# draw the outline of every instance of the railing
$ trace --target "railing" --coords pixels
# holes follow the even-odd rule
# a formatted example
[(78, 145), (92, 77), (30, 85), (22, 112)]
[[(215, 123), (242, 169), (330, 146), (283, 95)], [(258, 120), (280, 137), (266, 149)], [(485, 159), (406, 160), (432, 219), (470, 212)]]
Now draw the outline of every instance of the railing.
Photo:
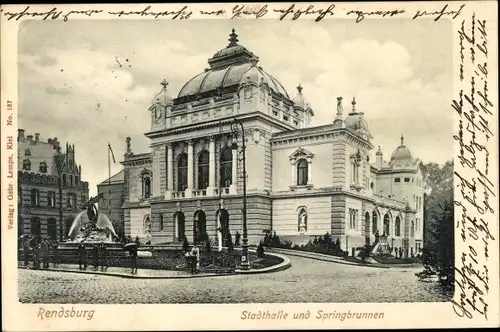
[(387, 197), (377, 194), (373, 194), (374, 199), (375, 197), (376, 202), (385, 204), (401, 208), (405, 208), (406, 205), (405, 202), (404, 202)]
[(221, 195), (229, 194), (230, 191), (228, 187), (224, 188), (216, 188), (215, 193), (217, 195), (219, 195), (219, 191), (221, 191)]
[(177, 192), (173, 192), (172, 195), (173, 198), (183, 198), (185, 197), (185, 193), (184, 191), (181, 191)]
[(194, 190), (193, 192), (193, 196), (196, 197), (203, 196), (207, 196), (207, 192), (206, 189), (201, 189), (203, 190)]

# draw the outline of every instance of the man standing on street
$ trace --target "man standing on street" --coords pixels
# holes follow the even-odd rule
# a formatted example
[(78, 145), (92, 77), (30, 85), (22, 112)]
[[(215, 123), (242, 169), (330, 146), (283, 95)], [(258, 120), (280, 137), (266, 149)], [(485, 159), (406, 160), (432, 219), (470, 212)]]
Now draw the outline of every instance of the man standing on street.
[(132, 274), (137, 273), (137, 262), (138, 250), (137, 246), (132, 246), (129, 253), (130, 253), (132, 270)]
[(43, 269), (45, 269), (49, 268), (49, 246), (48, 242), (46, 238), (45, 237), (42, 241), (41, 247), (43, 260)]
[(109, 267), (107, 253), (107, 249), (103, 242), (101, 242), (98, 249), (99, 253), (99, 256), (101, 260), (101, 270), (104, 270), (104, 267), (108, 268)]
[(82, 240), (79, 245), (78, 249), (79, 261), (79, 269), (82, 270), (82, 266), (83, 264), (83, 269), (86, 269), (87, 267), (87, 257), (85, 245), (83, 240)]

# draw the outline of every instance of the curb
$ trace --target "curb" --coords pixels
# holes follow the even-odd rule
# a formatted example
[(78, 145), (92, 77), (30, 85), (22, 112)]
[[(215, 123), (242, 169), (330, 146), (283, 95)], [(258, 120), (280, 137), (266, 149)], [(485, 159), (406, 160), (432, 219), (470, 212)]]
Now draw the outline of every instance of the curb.
[[(246, 270), (237, 269), (235, 270), (236, 274), (244, 275), (253, 274), (257, 274), (270, 273), (282, 271), (287, 269), (291, 267), (291, 263), (289, 258), (283, 255), (275, 253), (268, 253), (270, 252), (266, 253), (266, 254), (277, 257), (283, 259), (283, 262), (279, 263), (279, 264), (264, 268), (260, 269)], [(249, 249), (249, 251), (255, 251), (250, 249)]]
[[(275, 253), (266, 253), (280, 258), (284, 261), (276, 265), (260, 269), (246, 270), (236, 269), (234, 273), (224, 273), (216, 274), (218, 273), (195, 274), (196, 275), (190, 274), (174, 276), (144, 276), (113, 272), (106, 272), (87, 270), (55, 269), (53, 268), (39, 269), (42, 271), (61, 272), (83, 274), (100, 275), (125, 278), (130, 279), (187, 279), (198, 278), (217, 277), (241, 275), (254, 274), (259, 274), (276, 272), (288, 269), (291, 265), (290, 260), (285, 256)], [(26, 266), (18, 266), (18, 269), (28, 269)], [(149, 269), (141, 269), (144, 270), (151, 270)]]
[(348, 265), (365, 267), (380, 268), (384, 269), (397, 268), (408, 268), (417, 267), (416, 265), (400, 264), (383, 265), (379, 263), (357, 263), (344, 260), (340, 258), (337, 258), (333, 256), (318, 253), (302, 252), (291, 250), (278, 248), (270, 250), (280, 251), (284, 254), (305, 258), (341, 264)]

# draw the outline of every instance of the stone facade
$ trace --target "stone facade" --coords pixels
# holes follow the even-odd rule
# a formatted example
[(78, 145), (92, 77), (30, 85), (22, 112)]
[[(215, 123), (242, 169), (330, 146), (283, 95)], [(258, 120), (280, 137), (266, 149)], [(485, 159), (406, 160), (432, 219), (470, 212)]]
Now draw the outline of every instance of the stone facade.
[[(375, 162), (369, 160), (373, 151), (372, 138), (363, 113), (356, 110), (356, 100), (352, 100), (352, 111), (345, 117), (341, 97), (337, 98), (337, 113), (331, 124), (311, 128), (310, 121), (314, 113), (300, 86), (292, 99), (278, 81), (257, 65), (258, 58), (238, 43), (233, 30), (229, 45), (209, 59), (210, 68), (188, 81), (175, 99), (169, 96), (166, 81), (162, 82), (163, 88), (153, 99), (151, 105), (151, 129), (145, 134), (150, 140), (151, 152), (134, 155), (129, 138), (124, 161), (124, 210), (126, 234), (139, 237), (155, 243), (179, 242), (184, 235), (192, 242), (201, 230), (215, 241), (224, 222), (217, 221), (218, 211), (227, 218), (229, 231), (242, 233), (243, 199), (246, 193), (249, 244), (258, 244), (265, 229), (272, 229), (281, 237), (299, 244), (327, 233), (340, 240), (342, 248), (347, 251), (373, 241), (377, 232), (381, 235), (385, 232), (393, 247), (404, 247), (406, 253), (416, 252), (422, 240), (423, 186), (421, 162), (413, 158), (403, 143), (385, 163), (379, 150)], [(398, 176), (402, 182), (393, 183)]]
[(97, 185), (97, 191), (103, 198), (99, 203), (99, 210), (107, 215), (112, 223), (116, 233), (120, 237), (124, 236), (124, 211), (122, 207), (124, 202), (124, 170), (122, 170), (105, 181)]
[(74, 146), (66, 144), (65, 152), (61, 151), (60, 143), (57, 138), (49, 139), (45, 142), (40, 140), (39, 134), (25, 136), (25, 131), (19, 128), (17, 137), (18, 147), (18, 230), (19, 236), (23, 234), (45, 238), (50, 238), (60, 241), (66, 239), (74, 218), (80, 212), (79, 205), (89, 199), (89, 188), (88, 183), (81, 180), (81, 167), (76, 164)]

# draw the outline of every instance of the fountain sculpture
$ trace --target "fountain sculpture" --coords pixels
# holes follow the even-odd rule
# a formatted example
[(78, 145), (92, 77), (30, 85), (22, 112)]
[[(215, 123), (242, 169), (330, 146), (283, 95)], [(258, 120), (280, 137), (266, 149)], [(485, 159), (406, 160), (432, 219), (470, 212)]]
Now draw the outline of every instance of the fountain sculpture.
[(69, 230), (67, 243), (72, 243), (84, 241), (88, 243), (105, 242), (113, 242), (113, 238), (118, 238), (112, 224), (108, 217), (104, 214), (99, 212), (96, 203), (102, 198), (102, 194), (92, 198), (81, 206), (82, 211), (76, 216)]

